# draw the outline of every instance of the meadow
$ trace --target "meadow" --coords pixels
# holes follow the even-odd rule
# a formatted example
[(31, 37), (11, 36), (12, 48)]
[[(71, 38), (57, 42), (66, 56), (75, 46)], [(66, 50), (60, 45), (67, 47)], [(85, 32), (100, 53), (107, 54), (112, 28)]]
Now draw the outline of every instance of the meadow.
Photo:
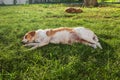
[[(35, 4), (33, 5), (28, 5), (6, 6), (0, 6), (0, 80), (120, 80), (120, 4), (114, 5), (110, 5), (102, 7), (89, 8), (77, 6), (82, 9), (84, 13), (76, 14), (70, 14), (63, 11), (70, 5), (62, 4)], [(86, 46), (82, 44), (78, 44), (76, 43), (70, 46), (71, 45), (55, 44), (50, 44), (40, 48), (33, 50), (30, 51), (28, 47), (23, 47), (23, 45), (21, 42), (22, 38), (26, 32), (35, 30), (40, 29), (54, 28), (63, 27), (80, 27), (78, 26), (83, 26), (90, 29), (95, 32), (98, 37), (99, 37), (101, 45), (102, 45), (103, 49), (94, 49), (88, 46)]]

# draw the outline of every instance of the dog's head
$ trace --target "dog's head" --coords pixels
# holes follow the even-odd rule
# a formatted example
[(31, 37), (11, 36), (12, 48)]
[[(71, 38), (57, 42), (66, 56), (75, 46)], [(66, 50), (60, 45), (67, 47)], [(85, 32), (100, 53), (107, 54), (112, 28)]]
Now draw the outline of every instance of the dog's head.
[(31, 32), (26, 33), (23, 38), (22, 41), (22, 43), (31, 43), (35, 41), (35, 37), (36, 33), (35, 31), (31, 31)]

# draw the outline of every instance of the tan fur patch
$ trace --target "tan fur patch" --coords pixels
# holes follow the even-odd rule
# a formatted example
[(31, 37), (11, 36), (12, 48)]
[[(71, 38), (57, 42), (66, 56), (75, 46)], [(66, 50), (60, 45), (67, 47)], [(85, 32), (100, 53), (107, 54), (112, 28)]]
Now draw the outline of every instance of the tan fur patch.
[(65, 30), (66, 31), (73, 32), (73, 29), (71, 28), (61, 27), (63, 28), (52, 29), (46, 32), (47, 36), (51, 36), (55, 34), (57, 32), (64, 31)]
[(31, 40), (35, 35), (35, 31), (33, 31), (28, 33), (27, 34), (25, 37), (25, 39), (29, 40), (30, 42)]

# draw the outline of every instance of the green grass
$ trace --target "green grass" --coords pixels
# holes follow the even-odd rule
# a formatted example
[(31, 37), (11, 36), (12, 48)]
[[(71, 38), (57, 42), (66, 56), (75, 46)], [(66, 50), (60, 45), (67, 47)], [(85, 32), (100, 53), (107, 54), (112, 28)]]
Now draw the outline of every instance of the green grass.
[(119, 2), (119, 0), (96, 0), (99, 2), (103, 1), (106, 2)]
[[(66, 5), (60, 4), (40, 4), (38, 5), (30, 5), (8, 6), (0, 6), (0, 80), (120, 80), (120, 9), (120, 5), (114, 6), (103, 7), (91, 8), (81, 8), (83, 9), (83, 13), (77, 14), (69, 14), (64, 12), (64, 11), (67, 7)], [(26, 50), (29, 49), (25, 47), (21, 44), (21, 40), (25, 33), (32, 30), (51, 28), (66, 27), (77, 27), (79, 26), (83, 26), (88, 28), (92, 30), (96, 33), (99, 38), (103, 48), (102, 50), (98, 49), (94, 49), (88, 46), (86, 46), (82, 44), (73, 44), (72, 46), (68, 45), (58, 44), (50, 44), (46, 46), (30, 51)]]

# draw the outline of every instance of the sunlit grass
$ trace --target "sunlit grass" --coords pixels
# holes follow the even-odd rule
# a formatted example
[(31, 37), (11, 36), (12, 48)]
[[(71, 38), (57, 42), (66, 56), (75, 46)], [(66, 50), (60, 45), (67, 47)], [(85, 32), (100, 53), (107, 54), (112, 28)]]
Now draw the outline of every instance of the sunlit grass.
[[(119, 80), (120, 78), (120, 53), (119, 55), (120, 49), (120, 10), (119, 5), (110, 7), (110, 6), (106, 7), (86, 8), (82, 7), (83, 13), (77, 14), (70, 14), (63, 11), (68, 7), (68, 5), (62, 4), (40, 4), (38, 5), (34, 5), (4, 6), (0, 6), (0, 73), (0, 79), (3, 80)], [(21, 41), (21, 40), (25, 33), (32, 30), (43, 29), (51, 28), (66, 27), (77, 27), (79, 26), (83, 26), (88, 28), (94, 31), (98, 36), (103, 47), (103, 50), (97, 49), (96, 50), (88, 46), (87, 46), (80, 44), (73, 44), (72, 46), (59, 44), (58, 45), (54, 44), (50, 44), (41, 48), (35, 49), (37, 50), (29, 51), (27, 50), (28, 48), (22, 46)]]

